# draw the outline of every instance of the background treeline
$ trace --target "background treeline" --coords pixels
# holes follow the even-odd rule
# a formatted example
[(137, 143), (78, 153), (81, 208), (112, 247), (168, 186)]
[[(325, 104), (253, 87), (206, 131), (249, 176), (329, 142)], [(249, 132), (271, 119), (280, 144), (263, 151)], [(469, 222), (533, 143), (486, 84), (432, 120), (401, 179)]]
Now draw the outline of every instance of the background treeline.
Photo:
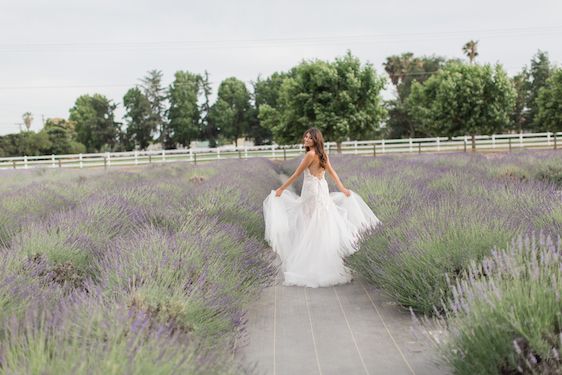
[[(227, 78), (220, 83), (215, 100), (211, 102), (212, 91), (208, 73), (198, 74), (187, 71), (177, 71), (171, 84), (165, 88), (162, 82), (162, 71), (150, 70), (139, 84), (127, 91), (121, 104), (125, 113), (121, 122), (117, 120), (114, 113), (118, 104), (100, 94), (79, 96), (70, 110), (68, 119), (48, 118), (40, 132), (29, 131), (34, 116), (27, 111), (22, 117), (27, 131), (0, 137), (0, 156), (57, 154), (145, 149), (152, 143), (166, 149), (190, 146), (192, 141), (208, 141), (210, 147), (234, 143), (243, 137), (257, 144), (298, 143), (306, 129), (312, 126), (320, 128), (328, 141), (340, 142), (350, 139), (401, 138), (489, 134), (510, 131), (562, 131), (562, 68), (552, 65), (546, 52), (539, 50), (519, 73), (510, 78), (501, 65), (480, 64), (476, 62), (478, 42), (470, 41), (462, 48), (469, 60), (449, 59), (439, 56), (415, 56), (411, 53), (389, 56), (383, 64), (385, 76), (378, 74), (370, 63), (364, 64), (349, 52), (333, 61), (305, 60), (288, 71), (275, 73), (265, 78), (260, 76), (248, 86), (236, 77)], [(381, 93), (390, 84), (396, 93), (391, 100), (383, 100)]]

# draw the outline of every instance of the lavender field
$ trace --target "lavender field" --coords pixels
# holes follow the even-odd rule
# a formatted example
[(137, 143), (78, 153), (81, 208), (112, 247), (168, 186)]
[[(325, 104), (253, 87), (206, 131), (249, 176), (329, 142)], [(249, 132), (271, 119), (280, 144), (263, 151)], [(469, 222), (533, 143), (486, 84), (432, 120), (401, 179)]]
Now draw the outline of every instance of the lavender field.
[(250, 371), (234, 361), (237, 340), (244, 325), (244, 308), (264, 286), (270, 285), (277, 271), (272, 265), (272, 257), (262, 239), (261, 199), (277, 181), (277, 175), (270, 162), (261, 159), (244, 162), (226, 162), (205, 166), (173, 165), (130, 172), (117, 170), (108, 173), (92, 172), (27, 171), (2, 175), (0, 207), (0, 373), (83, 374), (113, 374), (242, 373)]
[[(278, 173), (292, 174), (300, 159), (277, 163), (262, 159), (220, 161), (196, 166), (182, 163), (112, 171), (27, 170), (0, 174), (0, 373), (101, 374), (250, 373), (254, 371), (235, 357), (246, 326), (245, 310), (258, 298), (262, 289), (272, 284), (278, 271), (272, 253), (263, 240), (262, 201), (269, 192), (279, 186)], [(491, 157), (464, 154), (424, 155), (414, 158), (387, 157), (331, 156), (332, 163), (345, 185), (361, 195), (384, 224), (362, 236), (360, 250), (345, 261), (361, 277), (411, 311), (421, 327), (439, 325), (443, 335), (428, 334), (439, 347), (442, 359), (458, 374), (559, 373), (562, 368), (560, 350), (562, 345), (560, 236), (562, 230), (562, 152), (534, 152)]]
[[(347, 264), (365, 278), (375, 287), (382, 289), (401, 305), (441, 326), (448, 333), (442, 337), (431, 337), (439, 346), (443, 359), (458, 374), (560, 373), (562, 366), (560, 351), (562, 344), (562, 302), (560, 298), (562, 276), (560, 236), (562, 232), (562, 152), (532, 152), (489, 158), (479, 155), (456, 154), (435, 156), (429, 155), (413, 159), (333, 157), (333, 165), (346, 186), (360, 194), (383, 222), (382, 226), (363, 236), (360, 250), (346, 260)], [(288, 173), (296, 165), (292, 160), (284, 166)]]

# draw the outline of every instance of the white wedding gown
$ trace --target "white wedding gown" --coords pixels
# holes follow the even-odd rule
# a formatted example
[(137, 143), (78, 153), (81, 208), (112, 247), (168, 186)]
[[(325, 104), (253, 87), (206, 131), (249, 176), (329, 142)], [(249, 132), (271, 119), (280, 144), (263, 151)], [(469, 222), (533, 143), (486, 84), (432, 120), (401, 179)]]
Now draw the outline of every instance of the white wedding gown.
[(340, 192), (329, 192), (328, 185), (323, 172), (320, 178), (315, 176), (306, 168), (304, 174), (304, 180), (300, 196), (288, 190), (284, 190), (280, 197), (276, 197), (273, 189), (263, 202), (263, 211), (265, 223), (265, 239), (281, 259), (285, 285), (316, 287), (335, 285), (349, 282), (352, 278), (349, 269), (343, 264), (343, 258), (357, 251), (358, 234), (369, 227), (373, 227), (381, 223), (361, 197), (352, 191), (349, 197)]

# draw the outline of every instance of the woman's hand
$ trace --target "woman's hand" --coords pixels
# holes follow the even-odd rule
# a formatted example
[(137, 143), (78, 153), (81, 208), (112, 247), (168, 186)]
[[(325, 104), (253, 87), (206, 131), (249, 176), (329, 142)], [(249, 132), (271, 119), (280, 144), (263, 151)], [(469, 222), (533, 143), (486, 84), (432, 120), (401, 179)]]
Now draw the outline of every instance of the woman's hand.
[(275, 191), (275, 195), (276, 197), (280, 197), (284, 189), (282, 189), (281, 187), (279, 188)]
[(345, 196), (348, 197), (351, 195), (351, 191), (348, 189), (344, 188), (342, 191), (342, 194), (343, 192)]

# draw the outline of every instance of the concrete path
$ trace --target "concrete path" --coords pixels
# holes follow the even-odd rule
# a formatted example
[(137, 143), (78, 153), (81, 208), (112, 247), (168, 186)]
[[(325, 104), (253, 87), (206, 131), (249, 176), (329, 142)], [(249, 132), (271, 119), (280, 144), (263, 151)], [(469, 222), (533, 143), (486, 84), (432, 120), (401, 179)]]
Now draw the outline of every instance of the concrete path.
[(437, 358), (431, 345), (424, 336), (413, 334), (411, 316), (359, 278), (351, 283), (337, 287), (319, 288), (286, 287), (279, 284), (264, 291), (262, 297), (249, 311), (247, 336), (242, 344), (241, 355), (246, 362), (254, 366), (259, 374), (287, 375), (312, 374), (420, 374), (436, 375), (450, 373), (433, 362)]
[[(422, 334), (415, 335), (410, 314), (361, 279), (356, 279), (345, 285), (323, 288), (285, 287), (281, 285), (281, 279), (277, 279), (277, 285), (264, 290), (260, 299), (249, 308), (247, 334), (238, 345), (241, 359), (255, 368), (258, 374), (277, 375), (342, 374), (437, 375), (450, 373), (433, 362), (437, 357), (430, 342)], [(280, 175), (280, 182), (285, 181), (289, 176)]]

